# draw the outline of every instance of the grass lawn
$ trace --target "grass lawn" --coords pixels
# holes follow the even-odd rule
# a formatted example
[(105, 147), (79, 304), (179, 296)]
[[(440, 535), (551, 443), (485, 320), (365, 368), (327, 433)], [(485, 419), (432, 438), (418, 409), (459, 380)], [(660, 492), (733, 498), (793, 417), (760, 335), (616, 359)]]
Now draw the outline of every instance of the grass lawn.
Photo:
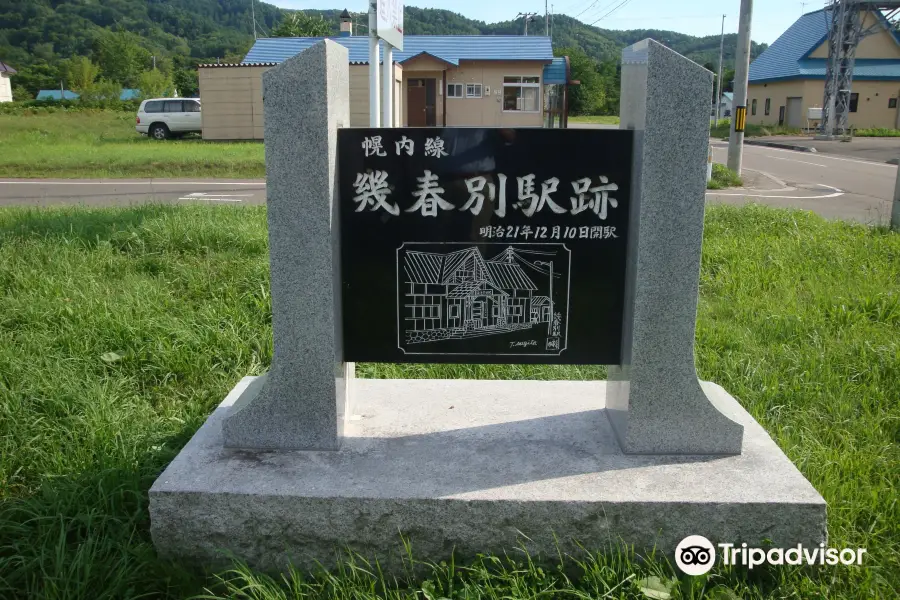
[(736, 172), (729, 169), (724, 165), (717, 163), (713, 163), (712, 170), (712, 179), (707, 182), (707, 189), (723, 189), (731, 187), (738, 187), (743, 185), (743, 180)]
[[(766, 126), (753, 124), (745, 124), (745, 137), (773, 136), (784, 135), (801, 135), (801, 130), (797, 128), (792, 128), (784, 126), (770, 125)], [(720, 119), (710, 130), (710, 137), (721, 138), (727, 138), (730, 134), (730, 119)]]
[(198, 137), (159, 142), (140, 135), (134, 130), (135, 114), (113, 111), (75, 111), (28, 115), (0, 114), (0, 177), (107, 178), (151, 177), (216, 177), (249, 178), (264, 177), (264, 147), (260, 142), (204, 142)]
[[(333, 576), (282, 583), (244, 569), (205, 575), (156, 559), (148, 533), (147, 491), (151, 483), (241, 376), (264, 372), (272, 356), (265, 207), (147, 206), (123, 209), (0, 209), (0, 598), (101, 599), (190, 597), (295, 598), (643, 598), (641, 589), (674, 583), (673, 598), (699, 598), (716, 588), (716, 598), (900, 598), (900, 234), (822, 219), (808, 213), (756, 207), (711, 206), (706, 221), (697, 340), (699, 375), (722, 384), (748, 408), (828, 502), (830, 545), (868, 548), (865, 567), (758, 568), (750, 572), (719, 567), (706, 577), (674, 579), (673, 568), (656, 561), (635, 561), (625, 553), (568, 559), (571, 570), (539, 569), (523, 559), (482, 559), (470, 567), (438, 564), (427, 577), (384, 581), (357, 561)], [(358, 370), (368, 377), (602, 378), (604, 368), (442, 365), (393, 366), (364, 364)]]
[(584, 116), (570, 116), (569, 121), (573, 123), (607, 124), (612, 125), (618, 125), (620, 121), (619, 117), (606, 115), (600, 116), (593, 116), (588, 115)]

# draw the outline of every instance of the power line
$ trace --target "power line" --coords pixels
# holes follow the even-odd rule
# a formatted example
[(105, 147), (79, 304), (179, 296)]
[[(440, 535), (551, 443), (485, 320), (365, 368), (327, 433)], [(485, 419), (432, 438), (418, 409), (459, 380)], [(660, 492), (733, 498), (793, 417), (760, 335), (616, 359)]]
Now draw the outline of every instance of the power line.
[(575, 16), (571, 17), (576, 19), (583, 14), (595, 6), (600, 0), (594, 0), (589, 6), (576, 15)]
[(633, 0), (623, 0), (622, 2), (605, 14), (591, 23), (590, 25), (593, 25), (615, 12), (619, 9), (631, 2)]

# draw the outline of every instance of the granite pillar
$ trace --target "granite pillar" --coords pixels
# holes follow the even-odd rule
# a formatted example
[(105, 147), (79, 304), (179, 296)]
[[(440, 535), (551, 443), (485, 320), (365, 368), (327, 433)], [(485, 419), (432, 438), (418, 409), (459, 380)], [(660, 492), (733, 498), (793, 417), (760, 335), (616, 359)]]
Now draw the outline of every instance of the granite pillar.
[(349, 126), (349, 79), (348, 50), (327, 39), (263, 74), (268, 221), (270, 254), (274, 349), (272, 369), (244, 391), (223, 422), (224, 445), (228, 448), (333, 450), (339, 447), (349, 380), (354, 369), (342, 360), (341, 341), (336, 153), (338, 127)]
[(713, 73), (649, 38), (622, 50), (621, 128), (635, 129), (633, 196), (630, 217), (622, 364), (611, 368), (606, 411), (624, 452), (648, 454), (741, 454), (743, 426), (724, 415), (699, 383), (694, 362), (694, 345), (705, 201), (707, 152), (709, 143), (709, 99), (712, 95)]

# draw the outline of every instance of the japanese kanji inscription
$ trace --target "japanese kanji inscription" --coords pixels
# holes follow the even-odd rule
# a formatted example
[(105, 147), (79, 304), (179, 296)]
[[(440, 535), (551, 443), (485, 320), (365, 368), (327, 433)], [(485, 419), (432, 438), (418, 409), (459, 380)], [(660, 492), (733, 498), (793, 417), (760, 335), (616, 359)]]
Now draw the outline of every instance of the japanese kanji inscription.
[(628, 215), (631, 188), (632, 132), (617, 130), (500, 129), (463, 128), (353, 129), (339, 130), (339, 178), (344, 356), (347, 361), (595, 364), (618, 364), (620, 356)]

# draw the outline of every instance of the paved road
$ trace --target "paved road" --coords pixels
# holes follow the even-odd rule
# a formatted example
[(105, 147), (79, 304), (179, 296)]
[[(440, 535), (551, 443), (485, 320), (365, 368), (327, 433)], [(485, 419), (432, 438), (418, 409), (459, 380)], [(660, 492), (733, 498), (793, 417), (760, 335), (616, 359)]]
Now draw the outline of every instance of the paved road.
[[(873, 162), (820, 153), (799, 152), (758, 146), (745, 146), (743, 168), (767, 173), (773, 185), (759, 186), (755, 189), (732, 189), (708, 194), (708, 201), (739, 204), (755, 202), (776, 206), (801, 208), (811, 210), (827, 218), (847, 219), (872, 224), (881, 224), (889, 222), (894, 188), (898, 167), (880, 162)], [(713, 142), (715, 162), (725, 163), (727, 158), (727, 142)]]
[[(810, 209), (828, 218), (848, 219), (872, 224), (889, 222), (897, 166), (819, 153), (798, 152), (757, 146), (745, 146), (744, 168), (767, 174), (749, 173), (747, 189), (734, 189), (708, 193), (708, 201), (738, 204), (757, 202), (777, 206)], [(265, 202), (265, 182), (261, 180), (20, 180), (0, 180), (0, 205), (97, 205), (101, 206), (126, 205), (142, 202), (184, 203), (191, 202), (241, 204), (261, 204)], [(714, 158), (717, 162), (726, 162), (727, 143), (713, 140)]]
[(143, 202), (182, 203), (191, 201), (217, 203), (261, 204), (265, 202), (265, 182), (261, 180), (162, 180), (143, 179), (135, 180), (27, 180), (5, 179), (0, 181), (0, 206), (21, 205), (41, 206), (66, 205), (120, 206)]

